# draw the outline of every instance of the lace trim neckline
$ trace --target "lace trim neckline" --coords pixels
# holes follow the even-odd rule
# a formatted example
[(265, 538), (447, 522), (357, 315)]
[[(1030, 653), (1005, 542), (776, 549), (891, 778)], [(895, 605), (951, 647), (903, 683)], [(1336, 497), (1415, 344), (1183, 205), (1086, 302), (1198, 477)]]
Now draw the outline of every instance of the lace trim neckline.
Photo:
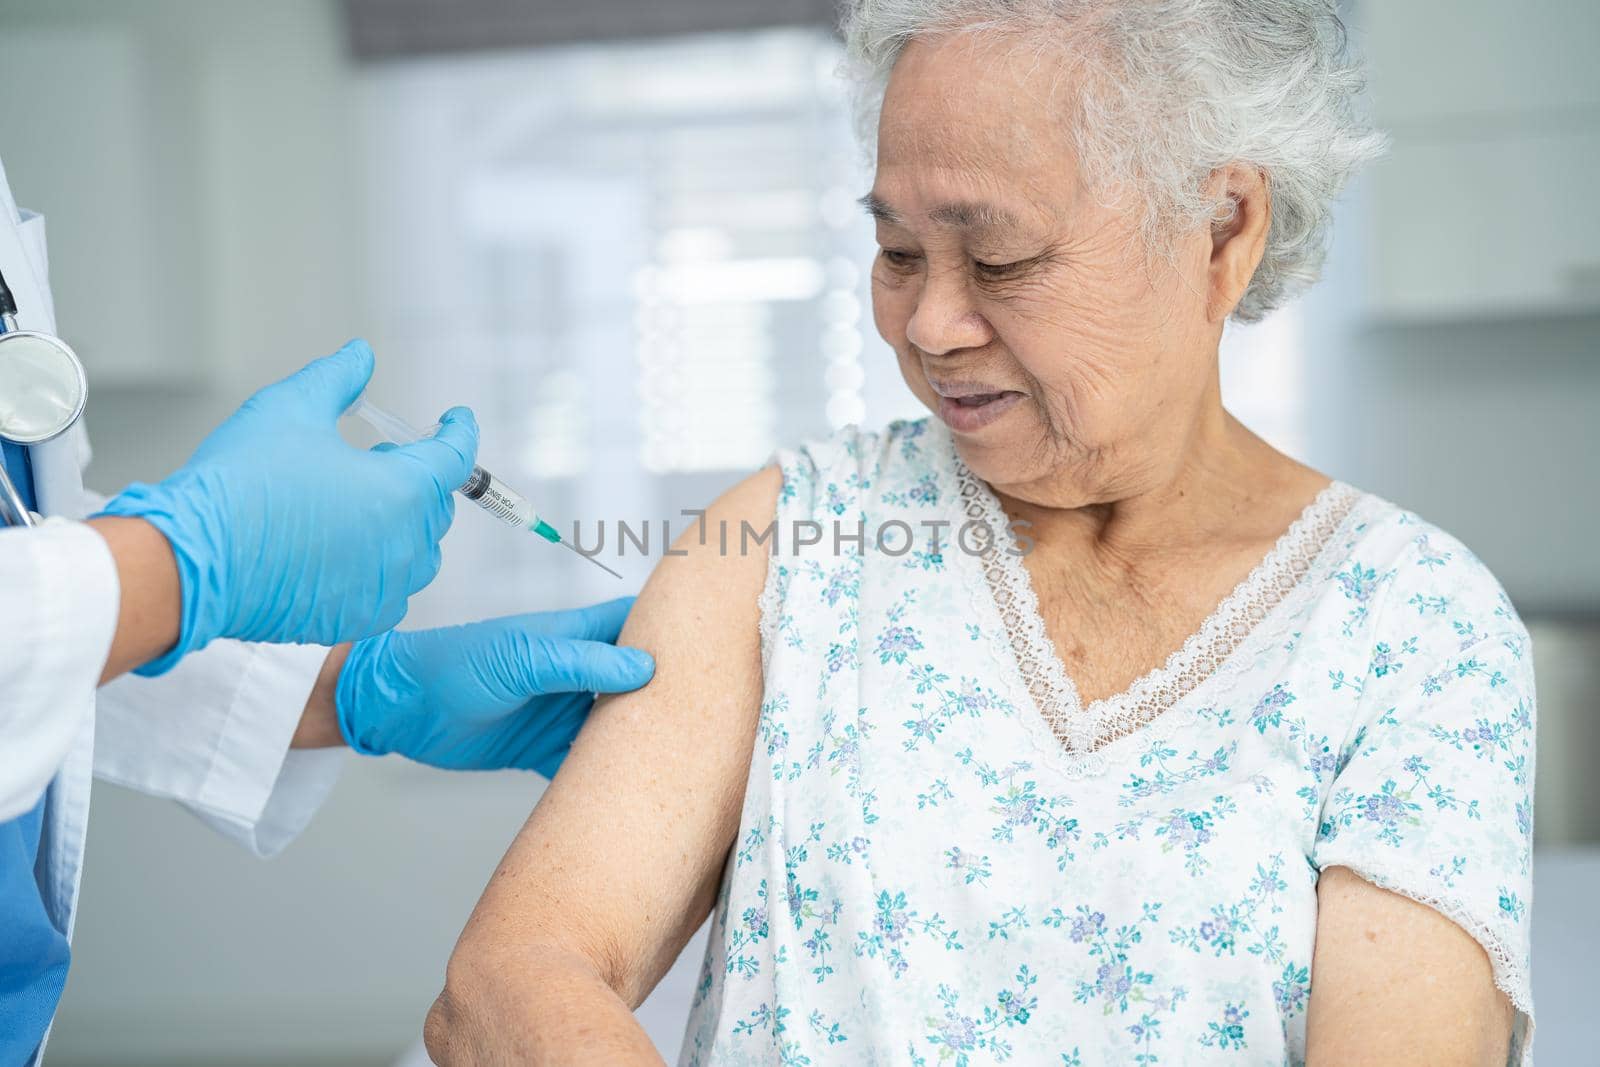
[(1010, 520), (993, 491), (967, 468), (946, 436), (965, 518), (985, 523), (998, 536), (986, 552), (977, 557), (990, 596), (1006, 632), (1017, 670), (1048, 730), (1081, 772), (1091, 772), (1103, 762), (1099, 750), (1156, 722), (1222, 669), (1279, 606), (1301, 587), (1363, 496), (1359, 490), (1335, 479), (1312, 500), (1263, 557), (1165, 662), (1140, 676), (1124, 690), (1084, 706), (1076, 686), (1049, 637), (1029, 572), (1000, 531), (1008, 531)]

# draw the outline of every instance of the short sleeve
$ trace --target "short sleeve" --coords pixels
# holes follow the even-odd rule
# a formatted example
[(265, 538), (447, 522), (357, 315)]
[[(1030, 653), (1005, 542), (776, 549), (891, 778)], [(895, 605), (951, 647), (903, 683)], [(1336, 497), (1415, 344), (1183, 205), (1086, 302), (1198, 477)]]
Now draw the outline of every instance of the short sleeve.
[[(816, 578), (815, 554), (854, 545), (849, 527), (861, 514), (861, 491), (871, 478), (863, 469), (863, 456), (872, 454), (876, 435), (864, 434), (852, 425), (836, 430), (831, 436), (776, 451), (770, 463), (781, 470), (781, 482), (771, 527), (758, 536), (759, 543), (771, 556), (759, 604), (763, 667), (770, 670), (772, 654), (780, 642), (796, 648), (804, 646), (804, 623), (790, 603), (790, 587), (797, 577)], [(837, 595), (838, 589), (824, 584), (822, 596)], [(741, 540), (741, 552), (750, 548)]]
[[(917, 535), (908, 522), (868, 522), (868, 516), (886, 506), (936, 503), (941, 464), (952, 452), (931, 432), (929, 419), (891, 422), (882, 432), (863, 431), (852, 424), (795, 448), (777, 450), (770, 464), (780, 468), (782, 479), (770, 534), (758, 547), (771, 555), (760, 603), (763, 664), (770, 667), (773, 652), (780, 644), (796, 650), (819, 646), (827, 651), (829, 673), (843, 669), (854, 647), (839, 637), (841, 621), (831, 615), (852, 610), (862, 581), (864, 555), (872, 548), (889, 544), (918, 560), (927, 556), (910, 543)], [(739, 551), (757, 550), (756, 540), (740, 541)]]
[(1343, 865), (1377, 885), (1429, 905), (1462, 927), (1483, 946), (1493, 966), (1496, 982), (1517, 1010), (1511, 1063), (1521, 1062), (1533, 1028), (1529, 970), (1534, 764), (1535, 691), (1528, 634), (1488, 570), (1460, 544), (1424, 527), (1395, 565), (1376, 624), (1357, 717), (1339, 755), (1338, 767), (1319, 825), (1313, 858), (1318, 869)]
[[(915, 448), (914, 439), (922, 428), (919, 424), (895, 423), (883, 434), (865, 432), (853, 425), (842, 427), (827, 437), (806, 442), (796, 447), (778, 449), (770, 462), (782, 471), (782, 484), (777, 504), (777, 519), (790, 522), (843, 521), (859, 517), (865, 501), (864, 492), (872, 486), (884, 465), (885, 450)], [(780, 537), (780, 551), (787, 553), (791, 546)]]

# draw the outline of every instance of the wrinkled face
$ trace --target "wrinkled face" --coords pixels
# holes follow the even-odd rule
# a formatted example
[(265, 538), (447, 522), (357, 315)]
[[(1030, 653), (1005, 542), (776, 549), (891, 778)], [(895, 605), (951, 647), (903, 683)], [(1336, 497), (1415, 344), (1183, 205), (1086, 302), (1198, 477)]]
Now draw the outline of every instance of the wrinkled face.
[(1214, 392), (1216, 349), (1221, 327), (1205, 313), (1209, 235), (1183, 239), (1172, 259), (1148, 256), (1136, 210), (1111, 206), (1081, 183), (1061, 104), (1073, 87), (1052, 64), (967, 35), (917, 40), (905, 49), (893, 70), (881, 114), (875, 183), (865, 202), (876, 220), (880, 251), (873, 268), (873, 304), (877, 329), (893, 348), (910, 389), (952, 430), (963, 459), (975, 473), (1006, 494), (1048, 506), (1070, 507), (1121, 499), (1155, 483), (1182, 462), (1200, 413)]

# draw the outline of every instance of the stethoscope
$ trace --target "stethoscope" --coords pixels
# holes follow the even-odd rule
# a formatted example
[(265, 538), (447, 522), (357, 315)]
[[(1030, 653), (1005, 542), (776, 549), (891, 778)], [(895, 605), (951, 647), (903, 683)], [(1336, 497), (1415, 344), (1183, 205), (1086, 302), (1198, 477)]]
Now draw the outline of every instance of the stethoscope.
[[(0, 273), (0, 411), (0, 437), (17, 445), (29, 446), (47, 442), (68, 431), (82, 415), (87, 399), (87, 381), (81, 361), (67, 344), (51, 334), (18, 329), (14, 296)], [(34, 526), (34, 520), (4, 467), (0, 462), (0, 521), (10, 525)]]

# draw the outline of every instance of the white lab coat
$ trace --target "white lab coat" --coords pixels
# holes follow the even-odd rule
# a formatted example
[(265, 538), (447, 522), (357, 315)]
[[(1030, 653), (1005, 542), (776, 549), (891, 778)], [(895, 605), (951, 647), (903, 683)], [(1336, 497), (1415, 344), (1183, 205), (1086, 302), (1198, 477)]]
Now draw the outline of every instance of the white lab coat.
[[(159, 678), (124, 677), (96, 691), (114, 629), (121, 593), (109, 551), (96, 533), (77, 522), (94, 504), (81, 483), (89, 445), (81, 425), (59, 439), (29, 449), (39, 510), (52, 518), (33, 530), (0, 527), (0, 822), (27, 812), (49, 790), (37, 870), (47, 910), (57, 925), (71, 936), (84, 852), (92, 776), (178, 801), (214, 827), (261, 855), (271, 855), (295, 836), (327, 795), (343, 763), (343, 749), (289, 752), (288, 746), (327, 649), (217, 641)], [(17, 300), (21, 328), (55, 331), (49, 287), (43, 217), (19, 212), (0, 165), (0, 266)]]

